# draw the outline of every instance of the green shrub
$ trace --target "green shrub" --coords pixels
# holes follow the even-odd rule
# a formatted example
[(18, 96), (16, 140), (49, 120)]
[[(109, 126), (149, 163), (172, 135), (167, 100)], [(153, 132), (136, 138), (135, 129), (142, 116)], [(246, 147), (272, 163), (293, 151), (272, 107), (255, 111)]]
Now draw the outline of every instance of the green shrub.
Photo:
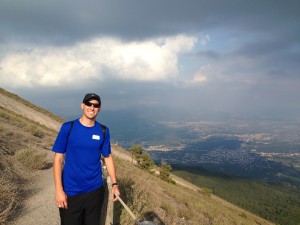
[(136, 146), (132, 146), (130, 149), (130, 151), (134, 156), (135, 157), (142, 154), (142, 146), (140, 145)]
[(154, 163), (152, 159), (148, 153), (144, 152), (137, 158), (137, 159), (139, 167), (145, 170), (149, 170), (153, 167)]
[(48, 162), (47, 159), (47, 154), (45, 153), (39, 153), (37, 150), (25, 149), (17, 152), (15, 156), (16, 159), (28, 168), (33, 169), (41, 170), (46, 168)]
[(172, 167), (164, 161), (162, 159), (160, 169), (160, 177), (161, 179), (173, 184), (177, 184), (176, 183), (170, 176), (171, 173), (170, 172), (172, 169)]
[(202, 191), (204, 195), (209, 196), (210, 197), (213, 191), (211, 189), (207, 188), (203, 188), (203, 191)]
[(140, 146), (132, 146), (130, 149), (130, 151), (137, 162), (137, 165), (141, 168), (145, 170), (146, 170), (150, 171), (153, 166), (154, 166), (154, 162), (151, 157), (148, 153), (143, 151), (142, 148), (142, 146), (138, 145)]

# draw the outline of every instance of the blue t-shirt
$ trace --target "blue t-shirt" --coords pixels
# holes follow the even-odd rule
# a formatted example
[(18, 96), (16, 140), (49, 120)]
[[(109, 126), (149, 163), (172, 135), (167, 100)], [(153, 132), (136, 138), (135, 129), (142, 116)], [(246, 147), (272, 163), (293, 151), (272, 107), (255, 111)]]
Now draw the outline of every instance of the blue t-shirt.
[(75, 120), (68, 141), (67, 137), (71, 127), (71, 121), (63, 124), (58, 134), (52, 149), (53, 152), (65, 154), (65, 163), (63, 168), (62, 179), (63, 187), (65, 192), (68, 196), (72, 196), (93, 191), (97, 189), (103, 185), (101, 163), (101, 155), (107, 157), (111, 152), (109, 129), (107, 127), (105, 140), (100, 122), (99, 124), (97, 121), (93, 127), (86, 127), (80, 123), (79, 119)]

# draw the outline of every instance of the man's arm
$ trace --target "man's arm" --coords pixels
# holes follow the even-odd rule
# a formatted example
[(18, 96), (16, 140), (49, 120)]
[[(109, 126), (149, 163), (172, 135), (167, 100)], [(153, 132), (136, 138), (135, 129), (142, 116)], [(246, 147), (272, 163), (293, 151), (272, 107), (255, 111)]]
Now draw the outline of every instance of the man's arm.
[[(115, 168), (114, 165), (113, 159), (111, 154), (110, 154), (106, 157), (104, 157), (105, 164), (109, 175), (111, 179), (112, 183), (117, 183), (116, 174)], [(114, 194), (120, 195), (119, 188), (118, 190), (118, 185), (114, 185), (112, 188), (113, 201), (116, 201), (119, 200), (115, 197), (114, 199)]]
[(53, 168), (55, 185), (56, 193), (56, 202), (57, 206), (63, 208), (67, 208), (67, 196), (64, 191), (63, 189), (62, 180), (62, 168), (64, 160), (64, 154), (59, 153), (55, 153), (54, 158)]

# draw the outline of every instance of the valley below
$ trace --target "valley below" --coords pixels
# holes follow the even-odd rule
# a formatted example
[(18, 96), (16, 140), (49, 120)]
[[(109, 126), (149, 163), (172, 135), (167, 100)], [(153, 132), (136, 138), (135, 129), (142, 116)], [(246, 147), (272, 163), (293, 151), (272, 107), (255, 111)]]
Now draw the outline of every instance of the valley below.
[(212, 122), (169, 122), (159, 123), (153, 128), (147, 126), (142, 130), (136, 133), (132, 130), (132, 134), (122, 134), (122, 131), (114, 131), (115, 142), (126, 149), (128, 149), (133, 145), (141, 145), (145, 151), (147, 151), (156, 162), (160, 163), (162, 159), (173, 166), (201, 168), (211, 172), (221, 173), (230, 176), (259, 180), (270, 182), (286, 182), (298, 185), (300, 184), (300, 142), (300, 123), (298, 120), (288, 121), (264, 121), (259, 120), (241, 121), (240, 120)]

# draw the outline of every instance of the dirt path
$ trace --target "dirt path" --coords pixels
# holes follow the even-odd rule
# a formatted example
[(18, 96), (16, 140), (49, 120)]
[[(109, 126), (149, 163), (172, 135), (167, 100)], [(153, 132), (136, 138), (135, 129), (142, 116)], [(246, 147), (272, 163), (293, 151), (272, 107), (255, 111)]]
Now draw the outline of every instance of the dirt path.
[[(27, 188), (26, 192), (29, 193), (28, 196), (23, 203), (24, 207), (21, 211), (15, 220), (14, 220), (9, 224), (16, 225), (56, 225), (60, 224), (58, 209), (55, 204), (55, 192), (53, 176), (53, 170), (52, 166), (49, 168), (41, 171), (37, 171), (33, 176), (33, 180), (32, 181)], [(53, 160), (53, 153), (48, 150), (49, 163)]]

